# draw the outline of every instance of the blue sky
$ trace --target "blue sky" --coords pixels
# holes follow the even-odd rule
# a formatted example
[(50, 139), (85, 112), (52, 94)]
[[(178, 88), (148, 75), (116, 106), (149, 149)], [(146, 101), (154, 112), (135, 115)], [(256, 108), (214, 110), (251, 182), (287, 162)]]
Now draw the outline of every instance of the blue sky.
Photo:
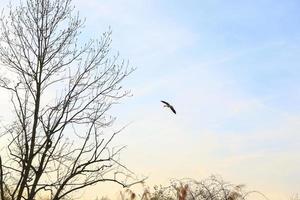
[[(285, 1), (257, 0), (236, 1), (232, 0), (189, 1), (112, 0), (108, 1), (92, 0), (86, 1), (74, 1), (82, 16), (86, 17), (86, 36), (96, 36), (111, 26), (113, 33), (113, 49), (120, 52), (122, 57), (129, 60), (131, 65), (138, 68), (124, 84), (132, 90), (133, 96), (112, 110), (118, 117), (117, 127), (132, 121), (132, 123), (119, 137), (117, 143), (129, 145), (123, 155), (124, 162), (137, 173), (149, 176), (149, 184), (166, 183), (169, 178), (191, 177), (199, 179), (215, 174), (219, 174), (229, 181), (246, 184), (249, 188), (259, 190), (273, 199), (286, 199), (300, 188), (300, 172), (297, 167), (300, 163), (300, 88), (300, 2), (289, 0)], [(160, 99), (167, 100), (174, 104), (179, 113), (175, 116), (161, 107)]]
[[(300, 116), (300, 2), (296, 0), (246, 0), (242, 1), (232, 0), (189, 0), (185, 1), (175, 0), (73, 0), (75, 5), (81, 16), (87, 18), (82, 40), (99, 36), (110, 26), (113, 32), (113, 41), (112, 48), (137, 69), (126, 81), (123, 85), (132, 90), (133, 96), (111, 110), (118, 118), (116, 128), (132, 122), (130, 126), (116, 139), (116, 144), (129, 145), (123, 153), (123, 160), (127, 166), (138, 174), (149, 176), (149, 184), (167, 183), (170, 178), (190, 177), (200, 179), (213, 174), (221, 174), (225, 180), (238, 184), (242, 183), (247, 185), (249, 189), (259, 190), (275, 200), (286, 199), (300, 188)], [(176, 107), (179, 115), (173, 115), (160, 104), (161, 99), (169, 101)], [(1, 107), (6, 107), (2, 102)]]

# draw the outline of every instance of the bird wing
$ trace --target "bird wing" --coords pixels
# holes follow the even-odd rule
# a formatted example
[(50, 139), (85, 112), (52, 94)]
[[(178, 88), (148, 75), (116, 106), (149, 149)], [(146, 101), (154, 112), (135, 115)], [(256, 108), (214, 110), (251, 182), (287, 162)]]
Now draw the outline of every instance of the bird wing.
[(160, 101), (168, 106), (169, 106), (171, 105), (167, 102), (162, 100)]
[(176, 111), (173, 106), (170, 106), (170, 108), (175, 115), (176, 113)]

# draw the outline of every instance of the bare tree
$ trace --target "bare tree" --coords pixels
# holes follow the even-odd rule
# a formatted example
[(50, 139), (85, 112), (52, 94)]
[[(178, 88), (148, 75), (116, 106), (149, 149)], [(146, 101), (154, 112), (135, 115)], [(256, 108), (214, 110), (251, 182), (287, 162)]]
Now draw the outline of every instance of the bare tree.
[(112, 181), (126, 187), (129, 183), (119, 176), (127, 175), (128, 170), (119, 162), (118, 155), (122, 148), (110, 148), (110, 142), (120, 130), (112, 133), (107, 138), (103, 133), (104, 129), (111, 126), (115, 119), (107, 113), (113, 104), (129, 93), (120, 87), (120, 82), (132, 72), (127, 63), (118, 60), (118, 56), (111, 56), (110, 50), (111, 38), (111, 31), (103, 33), (99, 40), (91, 40), (84, 44), (78, 39), (82, 30), (83, 22), (75, 12), (70, 0), (26, 0), (15, 7), (10, 5), (7, 12), (0, 17), (0, 49), (1, 71), (0, 86), (10, 92), (15, 118), (5, 129), (4, 134), (10, 139), (7, 148), (7, 155), (3, 156), (0, 165), (1, 177), (0, 181), (1, 197), (8, 194), (9, 198), (13, 200), (32, 200), (42, 193), (48, 193), (51, 200), (57, 200), (66, 198), (76, 191), (99, 182)]

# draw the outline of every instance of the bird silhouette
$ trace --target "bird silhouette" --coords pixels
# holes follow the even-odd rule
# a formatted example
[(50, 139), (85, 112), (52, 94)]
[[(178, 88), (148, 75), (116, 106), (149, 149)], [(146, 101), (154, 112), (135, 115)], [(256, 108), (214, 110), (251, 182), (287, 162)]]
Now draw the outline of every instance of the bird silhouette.
[(166, 107), (170, 108), (173, 113), (176, 114), (176, 111), (173, 106), (168, 103), (168, 102), (161, 100), (161, 101), (164, 105), (164, 107)]

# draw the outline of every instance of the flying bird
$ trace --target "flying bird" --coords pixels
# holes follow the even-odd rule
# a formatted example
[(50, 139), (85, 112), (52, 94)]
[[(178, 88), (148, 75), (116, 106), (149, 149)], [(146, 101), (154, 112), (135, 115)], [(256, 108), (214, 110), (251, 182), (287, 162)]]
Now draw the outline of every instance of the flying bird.
[(168, 103), (168, 102), (161, 100), (161, 101), (164, 105), (164, 107), (167, 107), (171, 109), (174, 114), (176, 114), (176, 111), (173, 106)]

